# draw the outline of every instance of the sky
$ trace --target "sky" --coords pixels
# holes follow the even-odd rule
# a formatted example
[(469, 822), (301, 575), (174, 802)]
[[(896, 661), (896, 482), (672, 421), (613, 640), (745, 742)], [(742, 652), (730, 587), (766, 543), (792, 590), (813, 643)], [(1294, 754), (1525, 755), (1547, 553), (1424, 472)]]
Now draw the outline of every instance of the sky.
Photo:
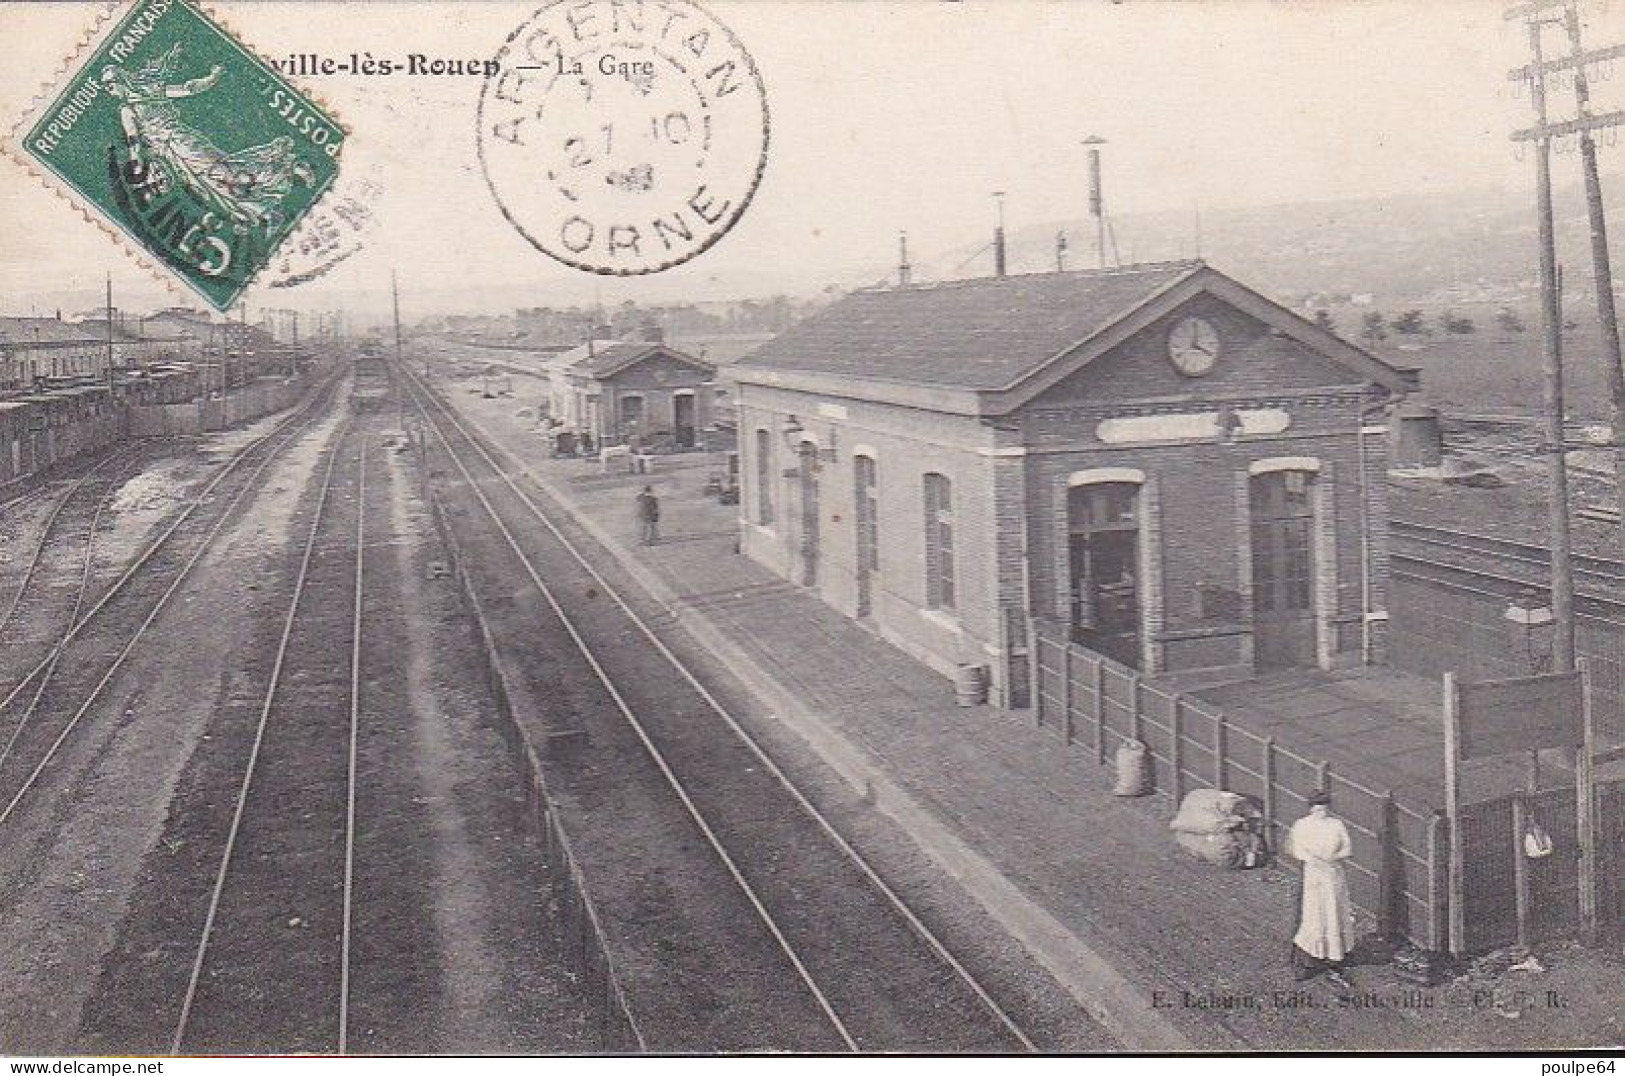
[[(992, 229), (994, 189), (1005, 191), (1009, 225), (1081, 217), (1087, 192), (1082, 136), (1106, 137), (1106, 200), (1113, 214), (1530, 186), (1532, 165), (1515, 157), (1507, 133), (1530, 122), (1530, 105), (1505, 74), (1528, 59), (1525, 32), (1503, 20), (1501, 0), (1233, 0), (942, 4), (920, 0), (803, 3), (780, 0), (715, 0), (707, 5), (754, 57), (767, 92), (772, 128), (766, 169), (754, 202), (726, 237), (692, 261), (663, 273), (626, 280), (591, 276), (543, 257), (503, 218), (481, 176), (474, 146), (479, 77), (314, 77), (296, 81), (318, 93), (350, 129), (341, 174), (376, 187), (365, 248), (326, 277), (295, 289), (251, 289), (248, 307), (355, 304), (383, 310), (392, 269), (400, 273), (404, 307), (422, 313), (592, 301), (719, 299), (860, 278), (893, 262), (899, 229), (922, 256), (972, 242)], [(269, 57), (298, 52), (491, 56), (538, 5), (500, 2), (222, 2), (211, 5), (248, 46)], [(189, 301), (184, 292), (167, 292), (79, 214), (8, 157), (0, 160), (0, 312), (13, 313), (83, 295), (90, 306), (110, 271), (122, 305)], [(10, 128), (71, 55), (106, 5), (1, 3), (0, 128)], [(1593, 0), (1586, 5), (1588, 44), (1625, 41), (1625, 7)], [(1625, 88), (1611, 81), (1597, 87), (1598, 104), (1625, 107)]]

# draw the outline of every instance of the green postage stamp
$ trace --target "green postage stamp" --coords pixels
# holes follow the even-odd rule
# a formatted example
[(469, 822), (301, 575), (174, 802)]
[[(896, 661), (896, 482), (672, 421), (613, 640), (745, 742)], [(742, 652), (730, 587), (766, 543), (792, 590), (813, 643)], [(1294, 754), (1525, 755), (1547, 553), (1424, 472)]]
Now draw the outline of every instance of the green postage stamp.
[(87, 213), (99, 214), (221, 311), (229, 308), (336, 178), (345, 131), (333, 118), (186, 0), (140, 0), (99, 41), (61, 89), (27, 120), (18, 148)]

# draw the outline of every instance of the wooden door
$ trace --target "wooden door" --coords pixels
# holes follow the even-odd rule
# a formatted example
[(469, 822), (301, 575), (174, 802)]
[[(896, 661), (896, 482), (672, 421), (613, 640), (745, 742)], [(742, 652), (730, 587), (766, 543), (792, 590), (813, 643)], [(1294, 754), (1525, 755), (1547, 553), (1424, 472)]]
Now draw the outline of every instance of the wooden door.
[(1316, 664), (1318, 644), (1314, 578), (1314, 517), (1312, 499), (1314, 476), (1306, 471), (1282, 471), (1253, 476), (1250, 493), (1255, 665), (1260, 668), (1312, 667)]

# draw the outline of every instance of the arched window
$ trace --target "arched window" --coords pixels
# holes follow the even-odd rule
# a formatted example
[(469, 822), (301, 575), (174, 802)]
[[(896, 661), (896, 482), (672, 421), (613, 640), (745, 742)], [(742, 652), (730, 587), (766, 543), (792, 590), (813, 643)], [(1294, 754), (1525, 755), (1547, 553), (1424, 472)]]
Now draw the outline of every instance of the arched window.
[(770, 432), (765, 429), (757, 429), (755, 433), (757, 521), (762, 526), (770, 525), (774, 519), (773, 489), (771, 476), (772, 468), (772, 441)]
[(940, 473), (927, 473), (923, 480), (925, 536), (926, 601), (928, 608), (953, 611), (956, 603), (954, 561), (952, 494), (951, 480)]

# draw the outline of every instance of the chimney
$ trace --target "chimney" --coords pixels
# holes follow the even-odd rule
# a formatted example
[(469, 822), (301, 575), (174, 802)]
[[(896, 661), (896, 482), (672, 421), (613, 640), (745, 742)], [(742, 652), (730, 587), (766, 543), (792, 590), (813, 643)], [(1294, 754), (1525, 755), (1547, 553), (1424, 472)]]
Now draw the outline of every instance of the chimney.
[(906, 231), (899, 231), (899, 253), (898, 282), (899, 286), (906, 286), (911, 283), (912, 275), (911, 266), (909, 261)]
[(665, 343), (665, 332), (653, 316), (644, 318), (641, 328), (641, 336), (643, 341), (653, 343)]
[(1007, 275), (1007, 265), (1004, 220), (1004, 192), (996, 191), (993, 195), (997, 202), (998, 208), (998, 221), (994, 235), (994, 246), (995, 276), (1002, 278)]
[[(1087, 147), (1087, 154), (1089, 174), (1089, 213), (1095, 220), (1097, 261), (1099, 268), (1104, 269), (1107, 263), (1106, 250), (1108, 226), (1104, 211), (1101, 169), (1101, 146), (1106, 145), (1106, 139), (1092, 135), (1083, 140), (1083, 145)], [(1115, 251), (1115, 237), (1113, 243)]]

